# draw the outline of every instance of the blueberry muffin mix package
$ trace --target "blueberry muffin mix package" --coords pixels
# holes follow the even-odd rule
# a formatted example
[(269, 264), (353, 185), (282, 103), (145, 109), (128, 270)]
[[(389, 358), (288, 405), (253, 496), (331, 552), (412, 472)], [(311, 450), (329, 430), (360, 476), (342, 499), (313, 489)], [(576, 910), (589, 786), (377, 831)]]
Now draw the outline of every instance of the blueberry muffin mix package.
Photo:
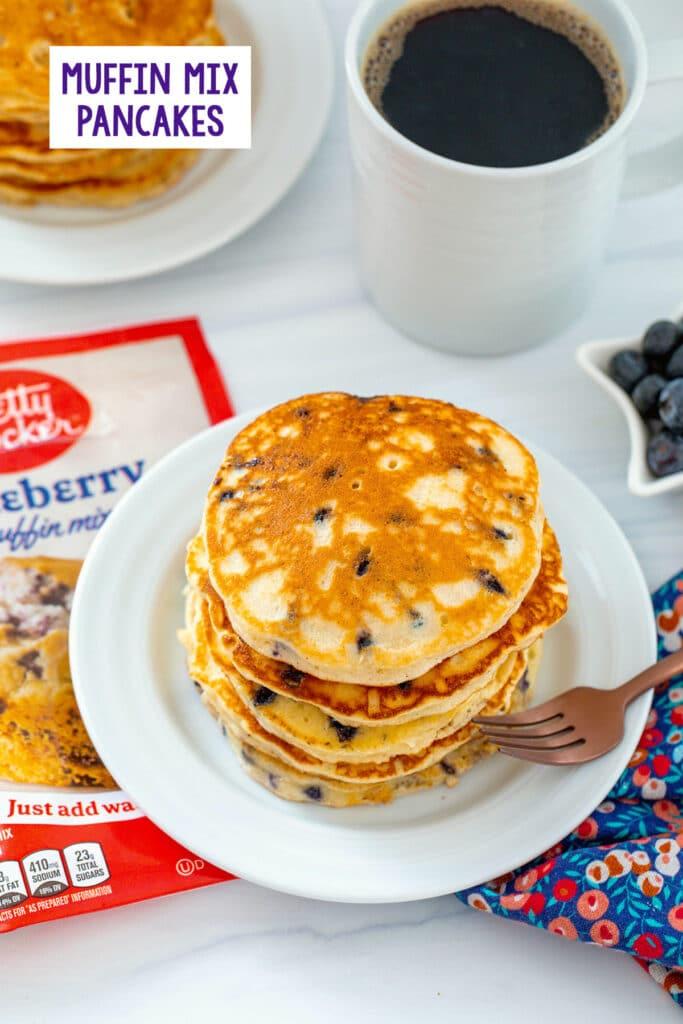
[(69, 672), (68, 635), (71, 604), (81, 564), (89, 546), (115, 505), (158, 458), (188, 437), (233, 413), (222, 379), (195, 319), (107, 331), (103, 333), (0, 345), (0, 931), (208, 884), (228, 876), (198, 859), (157, 829), (117, 786), (91, 742), (78, 711)]

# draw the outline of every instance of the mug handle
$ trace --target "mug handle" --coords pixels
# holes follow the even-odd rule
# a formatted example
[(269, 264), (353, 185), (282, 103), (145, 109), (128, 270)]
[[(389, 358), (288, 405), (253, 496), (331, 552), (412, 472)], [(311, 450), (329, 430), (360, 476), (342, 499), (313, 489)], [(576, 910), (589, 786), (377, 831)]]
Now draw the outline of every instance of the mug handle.
[[(622, 198), (634, 198), (648, 196), (680, 183), (683, 179), (683, 133), (673, 139), (650, 148), (629, 158), (622, 194)], [(678, 79), (683, 80), (683, 38), (661, 41), (650, 46), (648, 50), (648, 86)]]

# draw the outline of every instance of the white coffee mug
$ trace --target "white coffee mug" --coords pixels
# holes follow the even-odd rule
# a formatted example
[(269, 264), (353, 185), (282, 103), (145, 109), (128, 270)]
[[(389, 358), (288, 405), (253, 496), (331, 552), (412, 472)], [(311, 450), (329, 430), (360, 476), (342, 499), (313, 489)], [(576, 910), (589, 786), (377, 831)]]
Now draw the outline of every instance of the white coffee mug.
[[(432, 153), (404, 137), (381, 116), (366, 94), (361, 77), (363, 57), (375, 33), (406, 0), (364, 0), (351, 22), (345, 47), (351, 151), (354, 168), (356, 228), (361, 275), (366, 289), (383, 315), (402, 332), (428, 344), (457, 353), (490, 355), (514, 351), (541, 343), (566, 327), (583, 311), (593, 289), (626, 166), (626, 136), (642, 101), (648, 79), (648, 55), (640, 27), (623, 0), (582, 0), (576, 5), (601, 25), (620, 60), (629, 93), (623, 111), (615, 123), (593, 143), (569, 156), (540, 165), (501, 169), (469, 165)], [(652, 191), (683, 176), (683, 151), (678, 140), (637, 157), (628, 183), (632, 194)], [(651, 61), (650, 81), (683, 75), (683, 40), (666, 42)]]

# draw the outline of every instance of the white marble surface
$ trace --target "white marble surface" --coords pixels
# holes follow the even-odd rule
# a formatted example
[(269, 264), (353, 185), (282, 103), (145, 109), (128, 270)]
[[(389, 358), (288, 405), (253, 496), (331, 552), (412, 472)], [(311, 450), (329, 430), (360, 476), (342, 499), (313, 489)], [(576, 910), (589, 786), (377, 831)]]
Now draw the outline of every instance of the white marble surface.
[[(652, 587), (683, 565), (683, 495), (644, 500), (629, 496), (624, 482), (628, 440), (619, 413), (574, 365), (573, 350), (582, 339), (635, 333), (650, 320), (683, 305), (683, 187), (621, 204), (595, 300), (582, 321), (540, 350), (492, 362), (453, 358), (418, 347), (385, 325), (363, 298), (354, 270), (350, 224), (350, 191), (341, 88), (330, 125), (313, 164), (285, 201), (247, 236), (219, 252), (182, 270), (135, 284), (88, 290), (42, 290), (0, 283), (0, 334), (7, 338), (85, 330), (111, 324), (198, 314), (224, 369), (237, 409), (244, 410), (312, 389), (337, 388), (372, 393), (389, 390), (426, 392), (480, 408), (552, 451), (593, 488), (627, 532)], [(568, 943), (532, 929), (465, 910), (452, 898), (401, 906), (361, 907), (305, 902), (235, 882), (190, 894), (3, 935), (0, 948), (0, 1019), (8, 1024), (92, 1022), (146, 1024), (210, 1020), (328, 1022), (409, 1020), (536, 1021), (636, 1021), (651, 1013), (661, 1022), (679, 1019), (680, 1011), (625, 956)], [(636, 147), (670, 136), (683, 108), (683, 85), (661, 85), (648, 97), (637, 127)], [(683, 35), (681, 0), (632, 0), (650, 39)], [(338, 58), (353, 0), (325, 0), (336, 37)]]

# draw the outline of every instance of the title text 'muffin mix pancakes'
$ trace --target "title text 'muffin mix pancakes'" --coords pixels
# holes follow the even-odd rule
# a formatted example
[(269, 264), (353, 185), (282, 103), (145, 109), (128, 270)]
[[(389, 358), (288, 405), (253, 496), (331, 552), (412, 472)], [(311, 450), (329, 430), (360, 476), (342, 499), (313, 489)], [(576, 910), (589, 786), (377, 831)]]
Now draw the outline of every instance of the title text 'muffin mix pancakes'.
[(46, 204), (67, 206), (123, 207), (166, 191), (197, 161), (199, 150), (119, 150), (115, 149), (63, 150), (49, 148), (49, 49), (51, 45), (91, 46), (102, 45), (224, 45), (224, 39), (213, 18), (213, 0), (184, 0), (181, 4), (161, 0), (0, 0), (0, 201), (20, 205)]
[(232, 441), (208, 493), (201, 529), (188, 547), (185, 643), (190, 673), (249, 775), (281, 798), (339, 807), (380, 802), (443, 783), (451, 785), (481, 757), (496, 751), (472, 721), (476, 715), (501, 713), (524, 706), (532, 690), (540, 659), (542, 636), (567, 610), (567, 591), (558, 544), (541, 505), (538, 472), (533, 456), (510, 433), (486, 418), (442, 402), (399, 396), (364, 398), (335, 393), (306, 396), (278, 406), (256, 419)]

